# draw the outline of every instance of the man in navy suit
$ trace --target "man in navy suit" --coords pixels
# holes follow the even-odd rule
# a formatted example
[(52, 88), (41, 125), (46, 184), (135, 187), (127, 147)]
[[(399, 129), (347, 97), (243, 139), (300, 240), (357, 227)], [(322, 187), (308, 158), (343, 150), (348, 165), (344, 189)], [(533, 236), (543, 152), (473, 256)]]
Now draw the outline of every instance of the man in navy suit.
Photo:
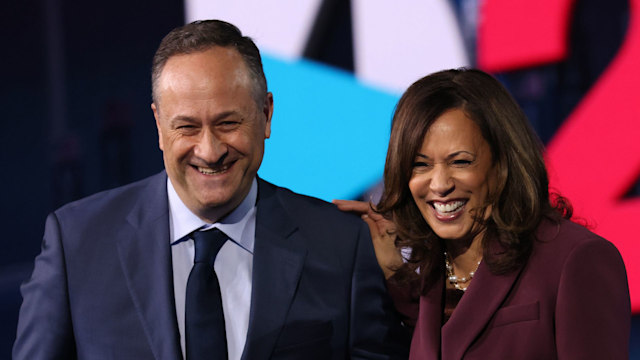
[(163, 40), (153, 60), (153, 109), (166, 171), (138, 182), (91, 196), (60, 208), (48, 216), (41, 253), (36, 259), (32, 277), (22, 286), (23, 301), (13, 353), (15, 359), (166, 359), (195, 358), (187, 350), (185, 308), (189, 306), (186, 292), (194, 259), (194, 232), (216, 228), (227, 236), (212, 265), (219, 283), (228, 359), (287, 359), (406, 358), (408, 348), (406, 337), (393, 312), (365, 223), (358, 218), (339, 212), (333, 205), (283, 189), (256, 177), (263, 156), (265, 139), (270, 136), (273, 99), (267, 88), (258, 48), (231, 24), (216, 20), (195, 22), (172, 31)]

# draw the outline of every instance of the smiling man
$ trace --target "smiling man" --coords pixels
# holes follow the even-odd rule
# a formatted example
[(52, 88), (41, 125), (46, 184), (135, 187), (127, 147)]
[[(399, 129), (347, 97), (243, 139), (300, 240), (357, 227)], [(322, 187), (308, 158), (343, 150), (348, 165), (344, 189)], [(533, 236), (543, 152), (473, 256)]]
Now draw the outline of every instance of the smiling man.
[(163, 39), (152, 63), (153, 109), (166, 171), (141, 181), (85, 198), (60, 208), (48, 216), (41, 254), (36, 258), (33, 275), (22, 287), (23, 298), (13, 359), (84, 358), (117, 359), (369, 359), (406, 358), (408, 350), (407, 336), (391, 309), (366, 225), (357, 217), (341, 213), (333, 205), (280, 188), (256, 177), (264, 154), (264, 140), (270, 137), (274, 97), (268, 92), (258, 49), (231, 24), (215, 20), (194, 22), (172, 31)]
[(176, 55), (166, 60), (160, 75), (154, 83), (155, 97), (152, 107), (156, 119), (160, 147), (163, 151), (166, 171), (180, 198), (195, 215), (212, 223), (238, 206), (248, 193), (262, 160), (264, 149), (264, 140), (269, 137), (273, 104), (272, 95), (259, 85), (254, 85), (248, 70), (239, 52), (233, 48), (216, 46), (200, 52)]

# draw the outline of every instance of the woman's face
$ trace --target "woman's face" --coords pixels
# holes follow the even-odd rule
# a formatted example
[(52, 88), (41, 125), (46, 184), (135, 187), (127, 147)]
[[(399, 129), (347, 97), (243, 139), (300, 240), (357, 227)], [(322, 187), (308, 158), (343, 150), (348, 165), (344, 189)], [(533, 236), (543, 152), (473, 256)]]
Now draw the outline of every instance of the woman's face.
[[(484, 204), (490, 188), (490, 178), (492, 171), (492, 159), (489, 145), (482, 136), (479, 127), (459, 109), (453, 109), (442, 114), (430, 127), (424, 137), (422, 145), (414, 159), (413, 171), (409, 185), (413, 198), (426, 222), (440, 238), (453, 240), (464, 238), (471, 232), (474, 222), (474, 216)], [(485, 219), (490, 215), (490, 206), (485, 212)]]

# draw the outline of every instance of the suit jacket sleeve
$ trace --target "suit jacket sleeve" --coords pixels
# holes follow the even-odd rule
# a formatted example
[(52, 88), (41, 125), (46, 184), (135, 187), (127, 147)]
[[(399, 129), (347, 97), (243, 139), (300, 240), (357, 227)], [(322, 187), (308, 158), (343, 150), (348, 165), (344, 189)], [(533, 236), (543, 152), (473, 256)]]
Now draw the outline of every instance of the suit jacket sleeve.
[(75, 351), (69, 305), (65, 267), (64, 252), (61, 240), (61, 229), (56, 214), (50, 214), (47, 218), (41, 252), (36, 258), (33, 272), (31, 278), (21, 286), (23, 301), (19, 316), (17, 336), (13, 349), (13, 358), (17, 360), (22, 359), (70, 359), (75, 358)]
[(559, 285), (556, 310), (556, 335), (558, 359), (628, 359), (630, 323), (630, 303), (626, 273), (622, 259), (616, 248), (611, 243), (604, 241), (591, 241), (573, 250), (563, 268)]
[(402, 326), (387, 293), (382, 272), (377, 264), (368, 228), (363, 222), (360, 230), (354, 270), (352, 279), (351, 324), (350, 338), (351, 358), (356, 359), (407, 359), (408, 355), (410, 336), (408, 330)]

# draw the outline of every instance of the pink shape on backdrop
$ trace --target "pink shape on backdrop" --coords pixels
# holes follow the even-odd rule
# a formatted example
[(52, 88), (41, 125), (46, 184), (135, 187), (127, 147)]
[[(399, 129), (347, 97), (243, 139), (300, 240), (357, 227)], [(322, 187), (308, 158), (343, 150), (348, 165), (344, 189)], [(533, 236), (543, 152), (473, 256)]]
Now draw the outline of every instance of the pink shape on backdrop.
[[(633, 312), (640, 312), (640, 245), (636, 228), (640, 218), (640, 198), (622, 199), (640, 175), (640, 69), (637, 65), (640, 54), (640, 0), (630, 0), (630, 22), (625, 41), (614, 58), (595, 84), (565, 121), (548, 145), (546, 159), (550, 175), (551, 187), (569, 198), (573, 204), (577, 218), (584, 219), (593, 231), (613, 242), (621, 252), (627, 267)], [(481, 18), (478, 34), (478, 62), (480, 67), (491, 72), (507, 71), (562, 60), (568, 52), (568, 30), (573, 0), (540, 0), (536, 1), (512, 0), (485, 0), (480, 14)]]

